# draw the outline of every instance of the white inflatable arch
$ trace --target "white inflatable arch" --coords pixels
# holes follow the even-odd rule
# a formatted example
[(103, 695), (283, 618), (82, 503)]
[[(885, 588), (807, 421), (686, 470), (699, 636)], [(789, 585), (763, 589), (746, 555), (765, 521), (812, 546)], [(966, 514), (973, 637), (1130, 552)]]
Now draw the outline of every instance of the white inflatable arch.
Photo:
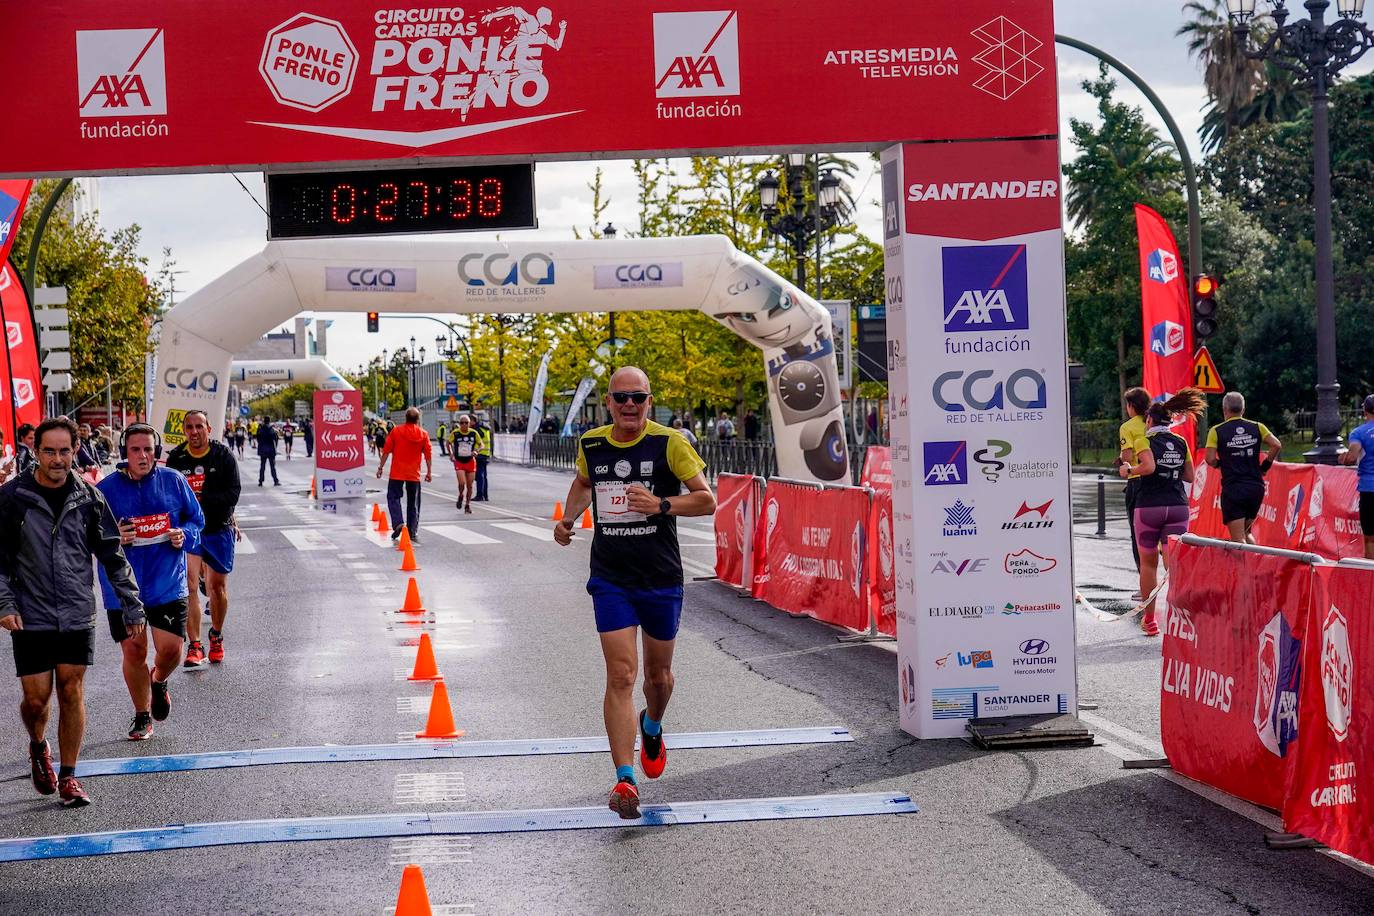
[(236, 360), (232, 362), (228, 378), (232, 387), (253, 387), (266, 384), (311, 384), (326, 390), (352, 390), (354, 386), (325, 360), (318, 357), (296, 359)]
[(761, 349), (766, 368), (779, 475), (819, 481), (847, 480), (848, 468), (839, 386), (828, 312), (807, 295), (719, 236), (649, 239), (507, 243), (416, 236), (377, 239), (277, 240), (172, 308), (163, 319), (152, 421), (174, 439), (180, 434), (180, 413), (195, 406), (222, 418), (227, 408), (232, 354), (301, 312), (513, 313), (698, 309)]

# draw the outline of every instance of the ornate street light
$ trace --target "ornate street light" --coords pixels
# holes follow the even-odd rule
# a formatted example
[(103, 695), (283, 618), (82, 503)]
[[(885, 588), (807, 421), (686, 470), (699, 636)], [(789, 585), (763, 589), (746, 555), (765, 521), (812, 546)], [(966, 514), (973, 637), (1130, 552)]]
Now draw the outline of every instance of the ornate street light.
[[(831, 168), (820, 174), (818, 168), (808, 169), (808, 155), (803, 153), (789, 153), (784, 156), (784, 174), (791, 211), (784, 213), (779, 210), (780, 193), (783, 183), (773, 171), (768, 171), (757, 183), (760, 208), (766, 226), (771, 233), (784, 238), (791, 249), (795, 263), (795, 282), (801, 290), (806, 288), (805, 260), (808, 249), (813, 243), (818, 250), (823, 233), (840, 222), (842, 214), (839, 176)], [(812, 179), (815, 192), (815, 201), (807, 201), (806, 194), (807, 177)], [(819, 251), (817, 251), (817, 270), (819, 274)], [(819, 275), (816, 289), (819, 296)]]
[(1314, 225), (1317, 346), (1317, 406), (1314, 448), (1304, 455), (1308, 462), (1334, 464), (1343, 450), (1339, 404), (1334, 313), (1331, 170), (1328, 88), (1342, 70), (1365, 54), (1374, 44), (1374, 33), (1361, 21), (1365, 0), (1336, 0), (1341, 19), (1328, 24), (1325, 19), (1330, 0), (1304, 0), (1310, 18), (1289, 23), (1285, 0), (1274, 0), (1274, 29), (1261, 47), (1249, 48), (1250, 22), (1255, 13), (1255, 0), (1226, 0), (1235, 37), (1249, 60), (1268, 60), (1296, 75), (1311, 87), (1312, 99), (1315, 221)]

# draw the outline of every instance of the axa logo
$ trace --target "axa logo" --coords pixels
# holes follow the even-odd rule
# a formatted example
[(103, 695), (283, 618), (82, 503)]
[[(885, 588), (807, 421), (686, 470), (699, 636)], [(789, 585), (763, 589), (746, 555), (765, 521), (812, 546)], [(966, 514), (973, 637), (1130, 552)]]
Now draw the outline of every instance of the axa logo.
[(1025, 245), (947, 247), (942, 250), (943, 272), (943, 322), (946, 333), (1027, 330), (1029, 325), (1027, 266), (1027, 249)]
[(735, 96), (740, 94), (740, 79), (737, 10), (655, 13), (653, 17), (655, 76), (655, 95), (659, 98), (694, 96)]
[(1152, 327), (1150, 337), (1150, 348), (1152, 353), (1162, 357), (1171, 356), (1185, 349), (1185, 335), (1184, 328), (1178, 323), (1168, 320), (1157, 323)]
[(963, 441), (935, 441), (923, 443), (924, 471), (924, 484), (928, 486), (955, 485), (967, 484), (967, 443)]
[(541, 252), (531, 252), (519, 258), (503, 253), (469, 253), (459, 259), (458, 268), (459, 277), (467, 287), (552, 286), (555, 282), (555, 264), (552, 256)]
[(1147, 256), (1147, 275), (1149, 279), (1157, 283), (1166, 284), (1177, 279), (1179, 275), (1177, 256), (1163, 249), (1156, 249)]
[(164, 31), (159, 28), (90, 30), (76, 31), (79, 117), (109, 117), (165, 115), (167, 111), (164, 42)]
[(35, 390), (32, 381), (27, 378), (13, 378), (12, 383), (12, 391), (15, 409), (23, 408), (33, 402), (36, 398)]
[(1053, 526), (1053, 521), (1048, 519), (1047, 515), (1053, 503), (1052, 499), (1038, 506), (1031, 506), (1023, 500), (1020, 507), (1009, 521), (1004, 522), (1001, 527), (1005, 530), (1034, 529), (1048, 528)]
[[(985, 369), (966, 372), (959, 370), (944, 372), (937, 376), (931, 390), (935, 403), (946, 412), (957, 413), (971, 410), (979, 412), (1004, 409), (1008, 402), (1015, 407), (1023, 409), (1044, 409), (1047, 405), (1047, 394), (1045, 378), (1040, 372), (1029, 368), (1012, 371), (1004, 381), (995, 381), (989, 386), (983, 383), (1000, 375), (996, 370)], [(961, 386), (953, 384), (962, 380)]]
[(1288, 494), (1286, 511), (1283, 526), (1288, 537), (1292, 538), (1296, 531), (1301, 515), (1305, 494), (1303, 485), (1299, 483), (1294, 486)]
[(168, 388), (187, 391), (200, 391), (208, 393), (214, 393), (218, 391), (219, 381), (217, 373), (210, 371), (197, 372), (193, 369), (186, 369), (175, 367), (169, 367), (163, 372), (162, 381)]

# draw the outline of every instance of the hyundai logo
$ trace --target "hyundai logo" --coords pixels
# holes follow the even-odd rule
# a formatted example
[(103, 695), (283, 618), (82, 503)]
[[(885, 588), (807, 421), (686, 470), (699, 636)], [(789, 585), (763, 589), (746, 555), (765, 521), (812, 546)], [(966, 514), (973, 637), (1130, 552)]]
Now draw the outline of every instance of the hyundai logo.
[(1028, 639), (1020, 643), (1019, 649), (1023, 655), (1034, 656), (1044, 655), (1049, 649), (1049, 643), (1043, 639)]

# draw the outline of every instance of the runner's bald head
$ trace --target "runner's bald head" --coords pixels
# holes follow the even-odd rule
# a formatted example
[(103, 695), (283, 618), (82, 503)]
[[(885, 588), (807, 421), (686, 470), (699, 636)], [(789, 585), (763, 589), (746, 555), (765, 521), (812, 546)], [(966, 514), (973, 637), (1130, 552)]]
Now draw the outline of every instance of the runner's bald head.
[(651, 392), (650, 382), (646, 373), (637, 367), (626, 366), (617, 370), (611, 377), (608, 387), (608, 391), (627, 391), (640, 390), (646, 392)]

